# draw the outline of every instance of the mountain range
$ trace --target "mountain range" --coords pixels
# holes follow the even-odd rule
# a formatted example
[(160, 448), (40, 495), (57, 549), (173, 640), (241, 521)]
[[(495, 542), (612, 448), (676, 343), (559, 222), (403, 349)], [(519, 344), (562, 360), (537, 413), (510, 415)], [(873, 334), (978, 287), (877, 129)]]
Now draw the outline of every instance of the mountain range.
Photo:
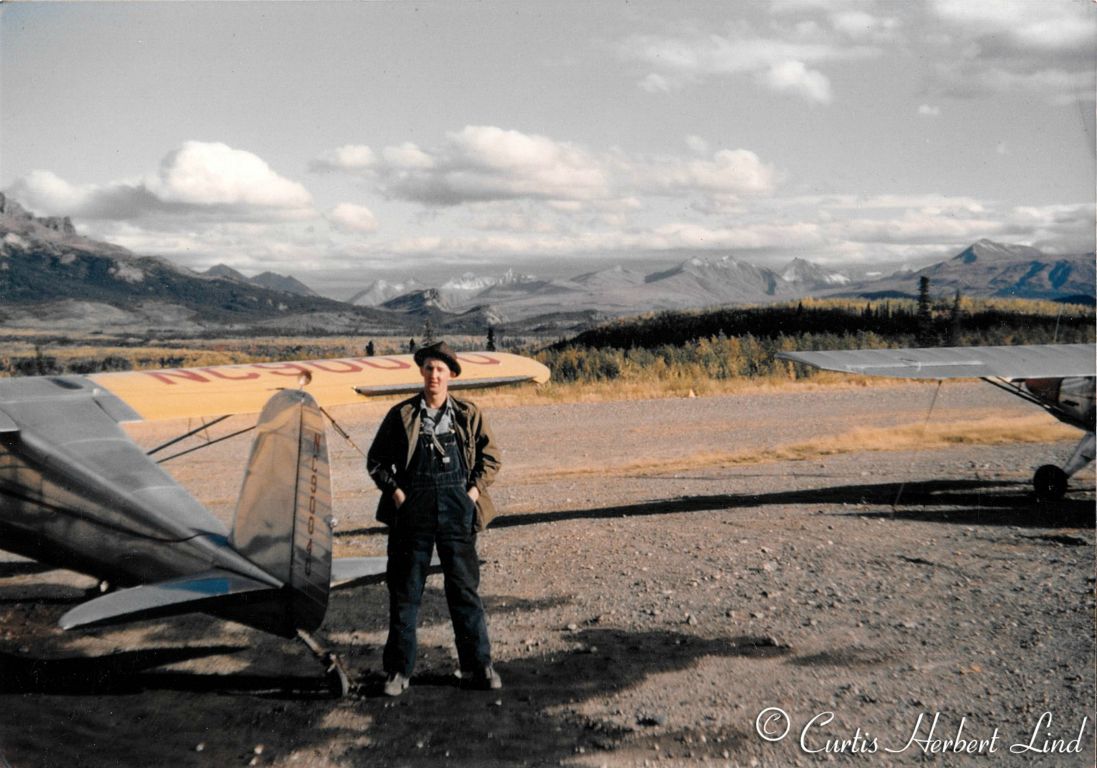
[(218, 264), (202, 273), (207, 276), (233, 280), (269, 289), (293, 294), (301, 296), (315, 296), (319, 295), (306, 285), (294, 277), (266, 271), (249, 278), (236, 270), (223, 264)]
[(392, 312), (350, 305), (327, 298), (265, 287), (240, 275), (199, 274), (159, 257), (137, 255), (122, 247), (79, 236), (69, 219), (35, 217), (9, 198), (0, 193), (0, 324), (63, 332), (103, 330), (170, 333), (230, 332), (258, 328), (296, 333), (356, 332), (376, 334), (391, 328), (414, 328), (414, 320)]
[(797, 257), (779, 269), (758, 266), (728, 255), (689, 258), (665, 269), (645, 273), (620, 265), (564, 278), (543, 279), (509, 269), (496, 277), (465, 274), (431, 287), (413, 279), (372, 282), (345, 302), (319, 296), (294, 277), (265, 272), (250, 278), (223, 263), (198, 274), (161, 257), (137, 255), (119, 246), (80, 236), (69, 219), (36, 217), (0, 193), (0, 325), (63, 330), (125, 329), (185, 333), (254, 330), (291, 333), (418, 334), (428, 318), (438, 331), (480, 334), (490, 325), (506, 324), (509, 332), (565, 334), (610, 317), (646, 312), (736, 304), (761, 304), (810, 296), (867, 298), (916, 297), (921, 277), (929, 277), (932, 295), (950, 298), (958, 290), (966, 296), (1035, 298), (1093, 304), (1097, 279), (1094, 253), (1053, 257), (1031, 247), (980, 240), (948, 259), (921, 269), (866, 280)]
[(618, 266), (582, 274), (566, 279), (541, 279), (509, 270), (499, 278), (467, 276), (432, 287), (422, 286), (391, 298), (378, 296), (377, 307), (421, 315), (468, 312), (477, 309), (500, 322), (524, 322), (558, 313), (595, 312), (606, 315), (623, 315), (655, 310), (671, 310), (732, 304), (762, 304), (806, 297), (863, 298), (917, 298), (921, 277), (929, 277), (932, 295), (951, 298), (958, 289), (964, 296), (1045, 299), (1093, 304), (1095, 292), (1095, 255), (1050, 256), (1032, 247), (980, 240), (951, 258), (916, 271), (908, 270), (873, 279), (855, 279), (850, 275), (797, 257), (778, 270), (759, 266), (727, 256), (694, 257), (662, 270), (646, 273)]
[(1097, 257), (1094, 253), (1066, 256), (1050, 256), (1031, 246), (1002, 244), (983, 239), (964, 249), (951, 258), (919, 270), (847, 286), (836, 293), (869, 297), (892, 295), (916, 295), (920, 278), (928, 276), (933, 294), (953, 295), (957, 290), (968, 296), (1037, 299), (1093, 304), (1097, 279)]

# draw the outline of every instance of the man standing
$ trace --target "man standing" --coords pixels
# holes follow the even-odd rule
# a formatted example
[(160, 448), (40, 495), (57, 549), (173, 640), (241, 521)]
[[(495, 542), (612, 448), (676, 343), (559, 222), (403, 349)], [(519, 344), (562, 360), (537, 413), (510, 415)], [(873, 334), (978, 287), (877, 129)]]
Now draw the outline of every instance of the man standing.
[(415, 663), (417, 617), (433, 547), (437, 548), (444, 575), (445, 594), (453, 626), (463, 685), (484, 689), (501, 689), (502, 681), (493, 668), (483, 607), (479, 595), (479, 565), (475, 538), (495, 514), (487, 490), (500, 466), (499, 451), (477, 406), (449, 396), (449, 380), (462, 372), (455, 354), (443, 341), (418, 349), (413, 357), (423, 377), (423, 392), (392, 407), (383, 421), (367, 455), (367, 471), (382, 492), (376, 519), (389, 526), (387, 578), (390, 601), (389, 632), (383, 656), (386, 695), (397, 696), (407, 688)]

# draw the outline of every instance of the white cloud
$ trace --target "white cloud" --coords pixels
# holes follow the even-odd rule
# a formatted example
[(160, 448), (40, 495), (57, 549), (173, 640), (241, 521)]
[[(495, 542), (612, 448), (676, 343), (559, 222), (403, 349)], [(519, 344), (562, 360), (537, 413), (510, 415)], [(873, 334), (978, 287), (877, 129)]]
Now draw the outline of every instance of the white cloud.
[(657, 73), (649, 73), (639, 83), (640, 88), (650, 93), (666, 93), (674, 90), (677, 86), (665, 77)]
[(875, 5), (875, 0), (770, 0), (769, 7), (772, 12), (777, 15), (793, 13), (799, 14), (812, 11), (824, 11), (829, 13), (840, 12), (853, 12), (862, 11)]
[(49, 214), (60, 215), (81, 209), (87, 205), (89, 198), (97, 188), (88, 186), (82, 188), (71, 184), (49, 170), (34, 170), (15, 181), (9, 189), (9, 193), (28, 209)]
[(854, 40), (870, 40), (878, 42), (893, 40), (900, 25), (896, 18), (876, 15), (859, 9), (855, 10), (837, 10), (830, 14), (830, 21), (835, 30)]
[(376, 155), (370, 147), (365, 145), (344, 145), (328, 152), (313, 160), (310, 164), (310, 169), (318, 172), (331, 171), (360, 171), (370, 169), (376, 162)]
[(189, 141), (167, 155), (161, 163), (158, 174), (146, 180), (145, 186), (156, 198), (167, 203), (180, 203), (197, 206), (232, 206), (294, 209), (311, 205), (311, 197), (302, 185), (279, 176), (259, 157), (249, 152), (232, 148), (222, 143)]
[(965, 242), (973, 242), (983, 237), (993, 238), (1009, 231), (1008, 225), (996, 218), (962, 218), (951, 215), (936, 214), (928, 211), (908, 211), (899, 217), (884, 219), (855, 218), (831, 224), (831, 231), (835, 237), (852, 241), (880, 243), (921, 244)]
[[(779, 173), (749, 149), (721, 149), (708, 158), (673, 156), (631, 156), (619, 149), (597, 154), (572, 143), (492, 126), (469, 126), (448, 134), (440, 147), (429, 149), (407, 144), (384, 149), (370, 171), (381, 191), (388, 196), (438, 209), (503, 201), (531, 201), (561, 213), (611, 215), (638, 209), (643, 194), (666, 197), (719, 196), (728, 200), (740, 195), (766, 195), (775, 191)], [(685, 142), (695, 153), (708, 152), (707, 141), (692, 135)]]
[(781, 92), (792, 93), (817, 103), (828, 103), (832, 97), (829, 79), (817, 68), (825, 63), (878, 57), (884, 52), (875, 42), (891, 35), (897, 24), (894, 20), (853, 11), (835, 16), (835, 26), (829, 29), (809, 20), (801, 20), (789, 28), (774, 25), (765, 36), (743, 24), (734, 25), (724, 35), (701, 29), (679, 37), (637, 35), (621, 41), (617, 47), (622, 57), (644, 63), (652, 69), (640, 82), (641, 88), (650, 92), (662, 92), (683, 88), (706, 79), (749, 76), (762, 85)]
[(412, 170), (425, 170), (433, 168), (435, 164), (434, 160), (413, 143), (407, 142), (400, 145), (387, 147), (382, 151), (382, 156), (385, 162), (390, 168)]
[(1011, 209), (1007, 215), (1017, 228), (1027, 234), (1026, 241), (1050, 253), (1073, 254), (1092, 252), (1094, 248), (1094, 211), (1091, 204), (1075, 205), (1024, 206)]
[(818, 103), (829, 103), (832, 99), (831, 87), (828, 79), (818, 71), (810, 70), (801, 61), (786, 61), (771, 68), (763, 77), (764, 81), (775, 90), (782, 92), (790, 92), (800, 95), (810, 101)]
[(973, 37), (994, 36), (1005, 37), (1018, 47), (1047, 51), (1092, 51), (1097, 21), (1088, 2), (1039, 2), (1032, 0), (1000, 0), (977, 2), (970, 0), (931, 0), (930, 8), (942, 20), (964, 29)]
[[(1006, 242), (1038, 243), (1050, 251), (1081, 252), (1091, 240), (1094, 223), (1091, 205), (1071, 205), (1011, 208), (972, 197), (931, 194), (887, 195), (831, 195), (781, 198), (740, 197), (736, 212), (712, 210), (703, 216), (674, 202), (661, 207), (651, 195), (660, 193), (654, 185), (644, 197), (586, 201), (502, 200), (437, 211), (412, 235), (399, 232), (388, 239), (341, 236), (336, 218), (366, 224), (370, 217), (363, 205), (343, 204), (327, 214), (335, 232), (303, 222), (213, 222), (187, 229), (154, 231), (126, 222), (99, 222), (99, 235), (137, 251), (164, 254), (183, 264), (203, 268), (222, 260), (242, 269), (279, 271), (307, 275), (364, 265), (452, 264), (468, 259), (505, 260), (509, 266), (530, 265), (540, 259), (583, 259), (593, 254), (653, 258), (669, 252), (743, 253), (751, 261), (761, 252), (780, 254), (796, 251), (810, 254), (814, 261), (837, 264), (904, 258), (917, 259), (959, 248), (985, 236)], [(718, 166), (715, 156), (708, 162), (710, 170)]]
[(945, 93), (962, 97), (1012, 91), (1025, 91), (1041, 94), (1054, 103), (1069, 103), (1077, 99), (1093, 101), (1095, 82), (1092, 60), (1093, 43), (1097, 36), (1097, 17), (1090, 2), (1035, 2), (1031, 0), (998, 0), (994, 2), (972, 2), (968, 0), (930, 0), (929, 8), (943, 24), (948, 36), (940, 50), (941, 60), (936, 68), (937, 86)]
[(570, 143), (554, 141), (548, 137), (490, 126), (467, 126), (460, 131), (448, 134), (442, 146), (428, 150), (409, 143), (385, 148), (372, 168), (383, 190), (390, 196), (434, 206), (452, 206), (470, 202), (515, 199), (564, 200), (589, 200), (607, 196), (609, 192), (605, 172), (600, 161), (584, 150)]
[(370, 233), (377, 230), (378, 224), (376, 217), (368, 207), (350, 203), (340, 203), (330, 211), (327, 217), (338, 229), (349, 232), (360, 233)]
[(941, 113), (941, 110), (939, 106), (925, 104), (921, 104), (917, 111), (919, 115), (929, 117), (939, 117)]
[(80, 231), (94, 238), (121, 245), (137, 253), (154, 254), (168, 258), (175, 263), (197, 270), (205, 269), (217, 263), (224, 263), (247, 272), (274, 271), (299, 275), (311, 271), (330, 268), (335, 265), (331, 257), (334, 252), (333, 243), (321, 232), (304, 222), (277, 222), (205, 221), (184, 226), (176, 222), (173, 228), (159, 228), (140, 222), (99, 220), (79, 227)]
[(100, 184), (74, 185), (47, 170), (33, 171), (16, 180), (10, 187), (12, 194), (31, 210), (48, 215), (66, 215), (86, 220), (135, 219), (151, 217), (202, 217), (242, 220), (253, 218), (298, 218), (309, 215), (312, 197), (304, 187), (277, 174), (259, 157), (249, 152), (233, 149), (224, 144), (189, 141), (166, 155), (157, 172), (140, 179), (121, 180)]
[(638, 186), (650, 192), (666, 193), (674, 191), (688, 193), (700, 192), (726, 195), (753, 194), (769, 194), (776, 188), (777, 172), (761, 160), (756, 153), (744, 149), (730, 150), (724, 149), (715, 153), (711, 160), (671, 158), (634, 162)]
[(709, 146), (707, 141), (701, 137), (696, 135), (688, 135), (685, 140), (689, 149), (698, 154), (706, 154), (709, 150)]

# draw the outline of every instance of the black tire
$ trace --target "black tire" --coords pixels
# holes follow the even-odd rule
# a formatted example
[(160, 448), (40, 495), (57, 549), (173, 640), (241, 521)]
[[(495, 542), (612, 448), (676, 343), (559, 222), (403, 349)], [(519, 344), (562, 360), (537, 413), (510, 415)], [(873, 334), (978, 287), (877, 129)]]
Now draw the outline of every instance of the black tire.
[(1037, 469), (1033, 479), (1033, 485), (1037, 499), (1043, 501), (1055, 501), (1063, 498), (1067, 488), (1068, 477), (1061, 468), (1053, 465), (1043, 465)]

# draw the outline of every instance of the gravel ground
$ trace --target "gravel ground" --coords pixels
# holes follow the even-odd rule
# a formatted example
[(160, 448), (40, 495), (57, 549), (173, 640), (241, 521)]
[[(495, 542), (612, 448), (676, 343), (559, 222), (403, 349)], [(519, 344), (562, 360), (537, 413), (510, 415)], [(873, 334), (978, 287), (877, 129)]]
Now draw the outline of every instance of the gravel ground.
[[(867, 452), (720, 467), (693, 459), (708, 452), (764, 450), (867, 426), (884, 428), (933, 421), (1031, 416), (1033, 408), (981, 384), (942, 387), (930, 414), (935, 387), (910, 385), (671, 400), (515, 406), (487, 410), (505, 452), (505, 468), (492, 492), (503, 514), (481, 538), (482, 583), (502, 692), (460, 691), (440, 575), (429, 578), (420, 628), (421, 658), (409, 692), (394, 701), (378, 695), (387, 610), (384, 584), (370, 584), (335, 593), (321, 635), (341, 654), (361, 686), (355, 697), (328, 699), (315, 664), (298, 645), (199, 615), (65, 635), (54, 624), (94, 582), (63, 570), (28, 576), (12, 563), (0, 563), (0, 749), (11, 766), (692, 765), (777, 766), (838, 762), (882, 764), (1086, 766), (1094, 765), (1094, 468), (1075, 476), (1067, 500), (1037, 506), (1027, 486), (1034, 466), (1069, 456), (1072, 443), (969, 445), (930, 450)], [(371, 519), (376, 499), (354, 447), (331, 437), (339, 555), (383, 553), (385, 532)], [(230, 441), (167, 465), (217, 514), (231, 517), (247, 443)], [(360, 447), (367, 446), (385, 406), (375, 404), (334, 414)], [(135, 438), (150, 446), (183, 424), (135, 426)]]

